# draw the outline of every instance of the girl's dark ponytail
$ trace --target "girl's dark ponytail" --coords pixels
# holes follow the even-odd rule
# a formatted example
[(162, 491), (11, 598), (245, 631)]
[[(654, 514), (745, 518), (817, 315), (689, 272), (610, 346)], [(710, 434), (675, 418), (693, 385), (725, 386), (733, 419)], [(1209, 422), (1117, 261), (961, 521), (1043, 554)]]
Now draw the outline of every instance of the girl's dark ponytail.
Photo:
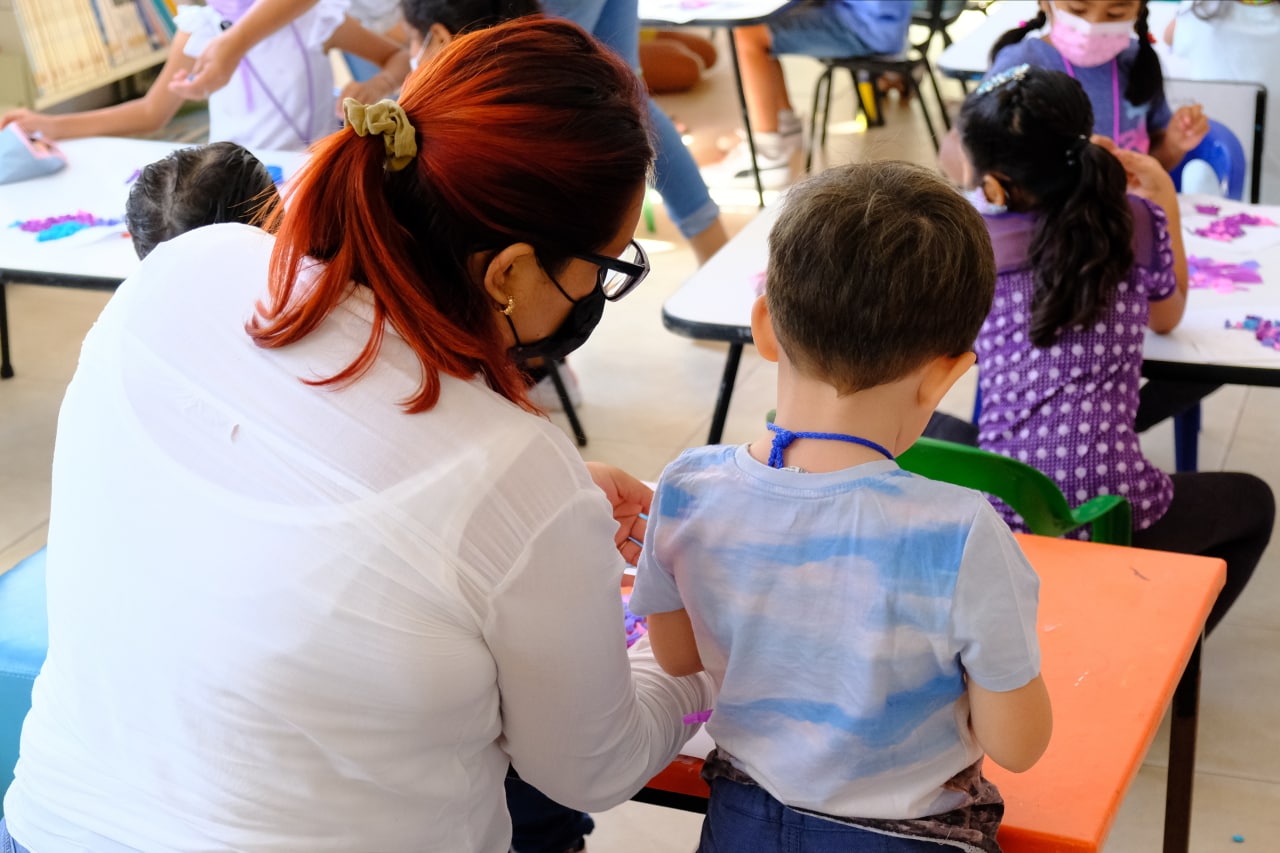
[(1130, 104), (1139, 105), (1147, 103), (1163, 93), (1163, 76), (1159, 59), (1151, 43), (1148, 25), (1148, 4), (1145, 0), (1141, 4), (1134, 27), (1138, 42), (1138, 52), (1130, 73), (1130, 78), (1123, 96)]
[(1047, 19), (1044, 11), (1040, 9), (1035, 17), (1018, 27), (1005, 32), (994, 44), (989, 55), (989, 60), (994, 61), (999, 52), (1005, 47), (1022, 41), (1029, 33), (1042, 27), (1046, 24)]
[(1109, 306), (1117, 286), (1133, 265), (1134, 255), (1132, 245), (1133, 219), (1126, 195), (1126, 175), (1119, 161), (1106, 150), (1083, 140), (1073, 153), (1064, 154), (1069, 161), (1067, 168), (1078, 172), (1079, 178), (1054, 209), (1054, 199), (1044, 199), (1047, 210), (1038, 218), (1029, 246), (1029, 259), (1036, 274), (1037, 287), (1030, 326), (1031, 341), (1040, 348), (1051, 346), (1060, 329), (1094, 322)]
[(988, 80), (963, 105), (959, 125), (964, 146), (977, 173), (994, 178), (1004, 186), (1013, 212), (1034, 214), (1035, 226), (1027, 252), (1035, 283), (1030, 330), (1032, 343), (1043, 348), (1052, 345), (1061, 329), (1095, 321), (1112, 303), (1118, 285), (1133, 265), (1133, 217), (1127, 200), (1125, 171), (1116, 157), (1087, 140), (1094, 124), (1091, 103), (1078, 82), (1061, 72), (1021, 65)]

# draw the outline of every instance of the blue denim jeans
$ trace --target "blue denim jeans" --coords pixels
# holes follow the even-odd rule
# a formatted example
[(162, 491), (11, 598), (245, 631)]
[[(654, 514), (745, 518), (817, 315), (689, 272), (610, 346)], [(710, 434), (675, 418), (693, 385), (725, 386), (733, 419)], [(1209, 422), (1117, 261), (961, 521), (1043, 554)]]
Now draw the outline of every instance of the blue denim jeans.
[(0, 818), (0, 853), (30, 853), (27, 849), (18, 844), (13, 839), (8, 832), (6, 822), (4, 818)]
[[(686, 239), (701, 233), (718, 220), (720, 209), (710, 196), (696, 164), (671, 119), (649, 98), (650, 120), (656, 137), (655, 186), (662, 197), (672, 220)], [(634, 69), (639, 69), (639, 21), (636, 0), (543, 0), (543, 6), (548, 13), (569, 19), (594, 35), (620, 56)]]
[(787, 807), (759, 786), (741, 784), (722, 777), (711, 781), (711, 794), (697, 853), (737, 853), (749, 850), (753, 853), (847, 853), (855, 850), (859, 853), (955, 853), (956, 848), (946, 844), (879, 833), (809, 814)]
[(901, 0), (830, 0), (822, 3), (798, 3), (770, 20), (768, 25), (774, 54), (798, 54), (818, 58), (836, 58), (877, 54), (894, 54), (905, 50), (911, 12), (910, 6)]

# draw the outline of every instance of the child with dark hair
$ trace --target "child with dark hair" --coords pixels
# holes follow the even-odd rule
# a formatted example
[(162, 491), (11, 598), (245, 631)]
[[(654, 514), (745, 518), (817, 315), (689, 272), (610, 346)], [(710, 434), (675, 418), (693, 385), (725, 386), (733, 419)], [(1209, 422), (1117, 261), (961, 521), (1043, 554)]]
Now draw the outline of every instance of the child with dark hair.
[[(1150, 40), (1147, 0), (1040, 0), (1038, 15), (999, 37), (991, 51), (991, 65), (983, 81), (1023, 64), (1067, 73), (1081, 84), (1092, 105), (1094, 122), (1087, 132), (1110, 138), (1120, 148), (1151, 154), (1168, 170), (1173, 170), (1208, 132), (1208, 121), (1199, 105), (1184, 106), (1172, 113), (1164, 97), (1162, 68)], [(943, 169), (954, 179), (968, 186), (971, 180), (955, 130), (951, 130), (944, 141), (941, 154)], [(1026, 38), (1047, 25), (1050, 32), (1039, 38)]]
[[(1090, 132), (1111, 138), (1120, 148), (1152, 154), (1167, 170), (1174, 169), (1207, 133), (1208, 125), (1199, 105), (1185, 106), (1172, 114), (1164, 96), (1162, 69), (1149, 37), (1147, 0), (1044, 0), (1036, 17), (1003, 35), (992, 48), (992, 64), (985, 79), (1024, 63), (1052, 70), (1061, 70), (1079, 81), (1093, 105), (1095, 120)], [(1026, 35), (1049, 24), (1048, 36), (1027, 40)]]
[(258, 224), (261, 213), (279, 199), (279, 193), (267, 168), (258, 158), (239, 144), (223, 141), (178, 150), (144, 168), (131, 190), (126, 205), (126, 222), (139, 258), (144, 258), (160, 243), (199, 227), (226, 222)]
[(999, 792), (982, 775), (983, 754), (1016, 773), (1032, 767), (1046, 748), (1051, 730), (1050, 702), (1041, 677), (1036, 627), (1038, 580), (1008, 529), (980, 493), (903, 472), (893, 458), (914, 443), (941, 397), (974, 362), (973, 341), (991, 303), (996, 272), (982, 220), (966, 201), (928, 170), (904, 163), (876, 162), (829, 169), (792, 189), (770, 234), (766, 293), (752, 307), (752, 330), (759, 353), (778, 364), (777, 415), (769, 431), (747, 446), (711, 446), (687, 451), (664, 471), (654, 497), (630, 607), (646, 615), (654, 654), (668, 674), (708, 671), (720, 692), (707, 728), (717, 744), (703, 771), (712, 786), (700, 853), (785, 850), (998, 851), (996, 833), (1003, 810)]
[[(1135, 430), (1145, 327), (1164, 334), (1175, 328), (1185, 309), (1188, 281), (1176, 195), (1168, 174), (1153, 157), (1089, 142), (1094, 120), (1088, 96), (1068, 74), (1022, 65), (986, 81), (967, 100), (961, 114), (962, 142), (980, 180), (978, 203), (985, 207), (999, 272), (994, 306), (978, 337), (982, 407), (979, 440), (982, 447), (1031, 464), (1050, 476), (1074, 506), (1100, 494), (1120, 494), (1133, 504), (1134, 546), (1220, 557), (1227, 561), (1228, 580), (1207, 622), (1212, 630), (1243, 589), (1269, 540), (1274, 516), (1274, 499), (1266, 483), (1249, 474), (1217, 472), (1166, 475), (1143, 456)], [(1003, 515), (1015, 526), (1022, 521), (1001, 504)]]
[(455, 35), (474, 30), (487, 28), (515, 18), (542, 13), (538, 0), (401, 0), (401, 9), (404, 22), (409, 29), (411, 64), (415, 69), (422, 62), (425, 53), (452, 40)]

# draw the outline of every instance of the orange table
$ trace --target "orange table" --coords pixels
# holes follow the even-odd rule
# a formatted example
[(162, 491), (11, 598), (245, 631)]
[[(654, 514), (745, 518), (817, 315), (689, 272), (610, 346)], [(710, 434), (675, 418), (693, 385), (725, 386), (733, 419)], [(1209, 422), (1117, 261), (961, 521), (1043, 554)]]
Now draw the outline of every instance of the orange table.
[[(986, 772), (1002, 791), (1007, 807), (999, 840), (1006, 853), (1037, 851), (1098, 851), (1108, 834), (1119, 807), (1155, 735), (1167, 706), (1173, 702), (1166, 808), (1164, 851), (1184, 853), (1188, 848), (1200, 675), (1200, 644), (1204, 623), (1226, 577), (1222, 560), (1030, 536), (1019, 536), (1021, 546), (1042, 580), (1039, 622), (1043, 672), (1054, 706), (1054, 733), (1049, 749), (1035, 767), (1023, 774), (1011, 774), (987, 761)], [(708, 789), (699, 777), (702, 760), (681, 755), (642, 790), (635, 800), (704, 812)]]

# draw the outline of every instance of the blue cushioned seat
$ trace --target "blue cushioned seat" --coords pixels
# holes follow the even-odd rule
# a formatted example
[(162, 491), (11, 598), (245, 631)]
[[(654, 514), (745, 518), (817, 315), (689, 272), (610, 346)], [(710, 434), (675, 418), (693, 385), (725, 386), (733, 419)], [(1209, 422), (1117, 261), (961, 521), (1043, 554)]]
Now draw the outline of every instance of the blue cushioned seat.
[(0, 576), (0, 817), (3, 817), (3, 796), (13, 779), (13, 772), (18, 756), (21, 727), (31, 705), (32, 685), (47, 655), (48, 635), (46, 596), (46, 550), (42, 548)]

